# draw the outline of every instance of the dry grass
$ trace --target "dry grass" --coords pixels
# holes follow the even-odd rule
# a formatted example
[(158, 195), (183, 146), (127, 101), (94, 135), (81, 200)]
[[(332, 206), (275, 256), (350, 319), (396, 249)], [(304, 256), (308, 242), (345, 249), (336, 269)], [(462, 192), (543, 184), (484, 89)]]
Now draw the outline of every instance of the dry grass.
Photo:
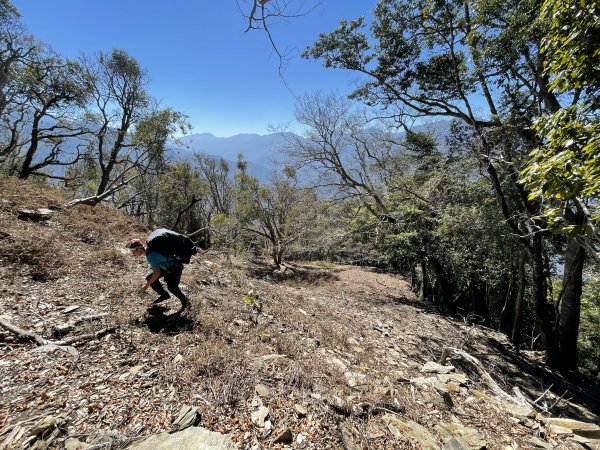
[[(17, 180), (0, 178), (0, 275), (4, 282), (0, 296), (1, 314), (7, 314), (18, 324), (49, 338), (53, 326), (74, 317), (101, 312), (109, 313), (106, 319), (82, 325), (76, 333), (91, 333), (112, 325), (117, 332), (81, 345), (77, 361), (62, 353), (44, 354), (31, 351), (32, 343), (16, 343), (0, 332), (0, 379), (7, 380), (0, 387), (0, 422), (9, 424), (22, 418), (65, 411), (71, 418), (65, 429), (67, 434), (91, 437), (108, 428), (130, 436), (167, 430), (182, 405), (198, 406), (202, 413), (202, 425), (216, 431), (230, 432), (241, 447), (283, 448), (272, 441), (277, 431), (287, 428), (310, 437), (306, 445), (291, 444), (291, 448), (337, 449), (342, 448), (341, 428), (349, 429), (358, 448), (374, 449), (413, 448), (412, 443), (392, 437), (380, 418), (384, 413), (401, 414), (432, 430), (437, 422), (455, 417), (486, 434), (491, 448), (502, 448), (513, 442), (526, 448), (531, 429), (514, 423), (495, 404), (467, 401), (475, 387), (484, 390), (475, 375), (469, 385), (452, 394), (457, 406), (453, 412), (442, 411), (430, 400), (433, 393), (412, 388), (402, 380), (423, 375), (418, 370), (423, 361), (436, 360), (443, 345), (459, 345), (464, 339), (460, 323), (432, 313), (415, 299), (406, 282), (400, 277), (363, 268), (322, 263), (294, 264), (281, 273), (266, 262), (241, 255), (228, 259), (215, 252), (201, 253), (183, 270), (183, 290), (192, 300), (191, 313), (177, 316), (178, 300), (165, 301), (165, 315), (153, 318), (175, 326), (155, 332), (149, 328), (147, 309), (155, 295), (139, 296), (147, 268), (123, 249), (124, 241), (147, 234), (140, 223), (106, 206), (61, 209), (66, 202), (60, 192)], [(488, 330), (473, 340), (471, 351), (483, 358), (496, 353), (497, 336)], [(56, 211), (47, 224), (17, 220), (18, 209), (48, 207)], [(276, 432), (270, 433), (251, 424), (250, 417), (260, 403), (269, 407)], [(251, 290), (258, 295), (263, 309), (257, 310), (242, 299)], [(349, 371), (365, 375), (364, 382), (351, 388), (346, 377)], [(257, 384), (266, 385), (271, 393), (261, 399), (254, 393)], [(523, 367), (498, 357), (494, 364), (510, 366), (517, 372)], [(309, 411), (308, 417), (300, 417), (293, 411), (299, 403)], [(35, 400), (35, 392), (48, 392), (47, 398)], [(70, 306), (80, 308), (68, 316), (63, 310)], [(378, 328), (381, 321), (389, 328), (386, 335)], [(379, 430), (380, 437), (369, 437), (372, 430)], [(539, 386), (539, 378), (529, 383)]]

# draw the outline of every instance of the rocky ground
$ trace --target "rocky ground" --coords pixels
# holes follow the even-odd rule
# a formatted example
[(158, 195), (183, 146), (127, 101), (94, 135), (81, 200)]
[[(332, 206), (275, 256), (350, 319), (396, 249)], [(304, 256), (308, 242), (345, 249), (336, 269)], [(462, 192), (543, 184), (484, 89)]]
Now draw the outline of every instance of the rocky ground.
[[(221, 448), (366, 449), (455, 449), (600, 448), (599, 386), (590, 380), (566, 380), (542, 367), (539, 354), (515, 353), (502, 334), (442, 314), (432, 306), (418, 301), (403, 277), (366, 268), (318, 263), (291, 264), (285, 271), (274, 271), (267, 261), (241, 256), (226, 258), (217, 252), (200, 252), (184, 270), (183, 289), (193, 301), (191, 311), (180, 311), (176, 299), (148, 311), (154, 296), (137, 294), (146, 272), (143, 262), (132, 258), (124, 248), (125, 241), (148, 233), (139, 223), (106, 206), (62, 208), (66, 201), (59, 193), (7, 178), (0, 181), (0, 449), (25, 448), (115, 449), (137, 444), (142, 439), (168, 431), (171, 438), (202, 429), (226, 435)], [(145, 448), (158, 448), (154, 440)]]

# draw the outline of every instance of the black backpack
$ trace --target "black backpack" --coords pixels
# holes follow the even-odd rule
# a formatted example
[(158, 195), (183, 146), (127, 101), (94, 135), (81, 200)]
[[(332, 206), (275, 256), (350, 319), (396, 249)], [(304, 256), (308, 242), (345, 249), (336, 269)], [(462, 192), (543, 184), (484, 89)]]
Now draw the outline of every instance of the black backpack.
[(162, 228), (154, 231), (147, 237), (146, 243), (147, 251), (148, 253), (154, 251), (166, 256), (175, 258), (182, 263), (187, 264), (190, 262), (191, 257), (197, 253), (197, 249), (193, 241), (187, 237), (173, 231)]

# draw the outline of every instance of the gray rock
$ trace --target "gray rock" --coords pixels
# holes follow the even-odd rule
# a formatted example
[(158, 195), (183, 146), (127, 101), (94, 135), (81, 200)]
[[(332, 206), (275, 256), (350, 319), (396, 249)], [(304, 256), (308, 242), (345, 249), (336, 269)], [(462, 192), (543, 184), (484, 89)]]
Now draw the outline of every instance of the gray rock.
[(262, 406), (259, 409), (251, 414), (251, 419), (254, 424), (261, 428), (265, 426), (265, 419), (269, 416), (270, 412), (269, 408)]
[(198, 408), (187, 405), (184, 405), (180, 410), (178, 416), (174, 421), (172, 425), (172, 430), (182, 430), (191, 426), (199, 425), (201, 418)]
[(394, 436), (401, 439), (409, 439), (416, 442), (424, 450), (438, 450), (439, 448), (436, 437), (425, 428), (415, 422), (405, 418), (386, 414), (382, 418)]
[(426, 373), (447, 374), (454, 371), (455, 367), (451, 365), (446, 365), (446, 366), (433, 362), (428, 362), (421, 368), (421, 372)]
[(152, 436), (141, 442), (128, 447), (128, 450), (170, 450), (174, 449), (183, 450), (236, 450), (236, 445), (230, 440), (229, 436), (207, 430), (207, 429), (199, 427), (189, 427), (182, 431), (172, 434), (164, 433)]
[(117, 431), (112, 431), (112, 430), (103, 433), (92, 440), (89, 444), (90, 447), (100, 446), (103, 445), (107, 448), (122, 448), (132, 440)]
[(441, 422), (435, 426), (435, 430), (439, 433), (442, 438), (450, 440), (453, 438), (459, 438), (465, 442), (470, 450), (486, 449), (486, 442), (481, 435), (476, 429), (467, 427), (457, 422)]
[(53, 211), (49, 209), (45, 208), (39, 208), (35, 210), (23, 209), (18, 211), (18, 218), (22, 220), (31, 220), (36, 222), (45, 221), (50, 219), (53, 213)]
[(270, 391), (269, 388), (261, 384), (257, 384), (255, 387), (255, 391), (258, 396), (262, 397), (266, 397), (270, 395)]
[(294, 409), (296, 413), (300, 418), (304, 417), (308, 415), (308, 411), (302, 405), (296, 404), (294, 405)]
[(471, 450), (471, 448), (462, 438), (458, 437), (454, 437), (447, 440), (442, 448), (442, 450)]
[(360, 385), (364, 385), (366, 382), (366, 375), (358, 372), (347, 371), (344, 374), (350, 387), (356, 387)]
[(69, 437), (65, 440), (64, 445), (64, 449), (67, 450), (85, 450), (88, 446), (89, 445), (83, 442), (82, 442), (76, 438), (70, 437)]
[(345, 450), (361, 450), (361, 448), (356, 442), (353, 434), (351, 429), (347, 424), (341, 428), (342, 445), (343, 444)]
[(543, 421), (548, 424), (550, 428), (558, 434), (568, 434), (563, 430), (571, 430), (572, 433), (589, 439), (600, 439), (600, 428), (597, 424), (562, 418), (548, 418)]

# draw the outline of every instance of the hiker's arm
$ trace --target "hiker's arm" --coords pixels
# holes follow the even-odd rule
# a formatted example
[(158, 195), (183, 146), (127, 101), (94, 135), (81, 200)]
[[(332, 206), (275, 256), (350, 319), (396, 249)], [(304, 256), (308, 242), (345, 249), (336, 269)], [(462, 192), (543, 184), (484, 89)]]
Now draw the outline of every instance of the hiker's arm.
[(149, 279), (147, 281), (145, 285), (141, 288), (141, 293), (145, 293), (149, 286), (157, 280), (160, 276), (161, 272), (160, 268), (156, 268), (153, 272)]

